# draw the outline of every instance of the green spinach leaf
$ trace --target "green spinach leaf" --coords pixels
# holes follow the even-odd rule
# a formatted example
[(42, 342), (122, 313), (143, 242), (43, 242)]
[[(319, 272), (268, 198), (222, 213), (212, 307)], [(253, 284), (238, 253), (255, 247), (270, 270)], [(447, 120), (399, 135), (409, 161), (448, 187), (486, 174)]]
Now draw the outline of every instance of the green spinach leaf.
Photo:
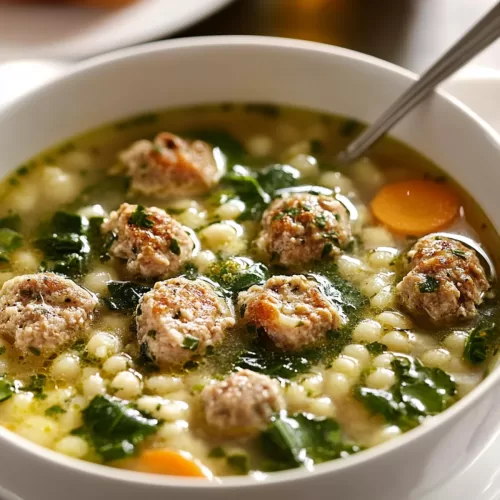
[(86, 436), (95, 448), (97, 453), (106, 461), (122, 459), (132, 455), (136, 452), (137, 446), (145, 439), (156, 431), (161, 421), (146, 415), (117, 398), (97, 394), (92, 400), (87, 408), (83, 410), (83, 427), (77, 431)]
[(336, 421), (330, 418), (319, 418), (309, 414), (301, 413), (289, 415), (281, 413), (274, 416), (270, 424), (261, 436), (261, 449), (266, 459), (265, 470), (282, 470), (320, 463), (349, 455), (360, 451), (359, 447), (349, 443), (344, 440), (340, 427)]
[(110, 281), (106, 284), (110, 293), (110, 297), (102, 299), (110, 310), (117, 311), (134, 311), (143, 295), (152, 289), (150, 287), (127, 281)]
[(416, 359), (399, 355), (391, 364), (396, 374), (396, 382), (390, 390), (380, 390), (359, 386), (355, 390), (355, 395), (366, 407), (370, 411), (381, 415), (389, 422), (399, 426), (403, 430), (408, 430), (418, 425), (424, 417), (437, 414), (445, 410), (454, 400), (456, 393), (456, 385), (452, 377), (439, 368), (429, 368), (424, 366)]

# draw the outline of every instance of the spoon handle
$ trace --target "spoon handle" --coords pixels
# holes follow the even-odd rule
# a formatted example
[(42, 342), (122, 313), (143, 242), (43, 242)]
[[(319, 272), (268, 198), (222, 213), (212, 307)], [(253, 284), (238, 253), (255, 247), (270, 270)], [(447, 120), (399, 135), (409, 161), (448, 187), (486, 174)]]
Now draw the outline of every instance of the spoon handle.
[(337, 161), (341, 163), (350, 163), (358, 158), (393, 126), (429, 94), (436, 86), (488, 46), (500, 36), (500, 1), (476, 24), (461, 38), (413, 84), (370, 126), (353, 141), (337, 157)]

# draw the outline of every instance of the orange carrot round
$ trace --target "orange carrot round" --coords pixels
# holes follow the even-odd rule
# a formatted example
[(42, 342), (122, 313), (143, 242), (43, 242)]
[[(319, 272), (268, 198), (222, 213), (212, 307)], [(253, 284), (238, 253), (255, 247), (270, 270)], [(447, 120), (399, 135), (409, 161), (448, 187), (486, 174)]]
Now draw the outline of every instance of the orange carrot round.
[(179, 476), (211, 478), (212, 474), (207, 467), (206, 467), (188, 453), (183, 451), (177, 451), (165, 449), (151, 449), (143, 451), (137, 460), (137, 470), (143, 472)]
[(410, 180), (387, 185), (381, 188), (372, 201), (371, 208), (375, 217), (393, 231), (402, 234), (420, 236), (443, 228), (450, 224), (457, 215), (460, 208), (460, 202), (458, 196), (448, 185), (428, 180)]

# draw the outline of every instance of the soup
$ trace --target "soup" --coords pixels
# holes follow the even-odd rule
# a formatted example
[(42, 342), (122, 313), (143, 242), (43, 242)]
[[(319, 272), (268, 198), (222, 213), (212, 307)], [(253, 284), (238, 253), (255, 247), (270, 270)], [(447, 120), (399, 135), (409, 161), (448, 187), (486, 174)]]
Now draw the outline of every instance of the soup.
[(494, 266), (482, 248), (498, 248), (498, 237), (476, 202), (427, 160), (395, 140), (383, 139), (367, 157), (349, 166), (335, 166), (331, 159), (363, 128), (357, 121), (267, 105), (223, 105), (147, 114), (96, 130), (47, 152), (19, 167), (1, 186), (0, 251), (2, 288), (0, 294), (0, 424), (32, 441), (76, 458), (134, 470), (165, 474), (206, 477), (279, 471), (343, 458), (396, 437), (446, 409), (481, 382), (495, 358), (498, 340)]

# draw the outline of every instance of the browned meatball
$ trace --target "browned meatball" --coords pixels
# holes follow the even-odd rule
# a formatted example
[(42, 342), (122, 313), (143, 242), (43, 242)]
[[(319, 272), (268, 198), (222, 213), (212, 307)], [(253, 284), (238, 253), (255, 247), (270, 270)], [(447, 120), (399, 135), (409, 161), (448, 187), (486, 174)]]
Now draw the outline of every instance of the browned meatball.
[(8, 340), (23, 354), (31, 353), (45, 356), (50, 354), (69, 342), (77, 339), (80, 333), (88, 327), (93, 318), (93, 312), (98, 303), (97, 297), (68, 279), (51, 273), (38, 273), (38, 274), (19, 276), (5, 282), (0, 291), (0, 334)]
[(262, 220), (262, 230), (257, 241), (257, 245), (260, 250), (267, 254), (273, 263), (289, 266), (295, 266), (337, 255), (351, 240), (351, 230), (348, 212), (342, 204), (330, 196), (298, 193), (275, 200), (264, 213)]
[(196, 140), (191, 142), (167, 132), (158, 134), (153, 142), (146, 140), (138, 141), (120, 155), (121, 162), (125, 165), (127, 173), (132, 178), (131, 189), (135, 192), (164, 199), (173, 196), (187, 196), (200, 194), (206, 192), (218, 183), (222, 173), (213, 156), (211, 147), (203, 141)]
[(138, 339), (141, 344), (145, 343), (149, 354), (160, 365), (181, 365), (194, 356), (204, 354), (209, 346), (213, 346), (221, 342), (227, 330), (235, 324), (233, 313), (227, 303), (208, 282), (198, 279), (192, 281), (184, 278), (175, 278), (169, 280), (155, 283), (154, 289), (144, 295), (139, 304), (136, 321)]
[(299, 350), (326, 338), (327, 332), (339, 328), (343, 321), (338, 311), (321, 290), (319, 284), (300, 275), (292, 276), (276, 276), (268, 280), (264, 286), (255, 285), (245, 292), (239, 293), (238, 302), (240, 313), (245, 321), (258, 329), (262, 328), (273, 342), (280, 348), (284, 350)]
[(133, 275), (147, 278), (171, 275), (179, 271), (187, 260), (191, 259), (194, 243), (182, 225), (169, 216), (164, 210), (154, 207), (145, 208), (140, 205), (130, 205), (124, 202), (118, 210), (111, 213), (109, 220), (104, 222), (101, 229), (103, 233), (112, 233), (115, 238), (109, 250), (110, 254), (117, 258), (126, 260), (127, 270)]
[(211, 427), (222, 433), (229, 434), (241, 434), (250, 433), (265, 428), (274, 413), (282, 410), (285, 406), (284, 400), (281, 394), (279, 384), (267, 376), (246, 370), (231, 374), (226, 380), (205, 387), (202, 392), (202, 398), (206, 423)]
[(444, 237), (431, 235), (421, 238), (408, 254), (410, 270), (397, 287), (400, 303), (411, 313), (416, 316), (426, 317), (435, 323), (447, 323), (462, 319), (469, 319), (477, 314), (476, 306), (482, 302), (483, 293), (490, 288), (483, 268), (475, 252), (458, 241)]

